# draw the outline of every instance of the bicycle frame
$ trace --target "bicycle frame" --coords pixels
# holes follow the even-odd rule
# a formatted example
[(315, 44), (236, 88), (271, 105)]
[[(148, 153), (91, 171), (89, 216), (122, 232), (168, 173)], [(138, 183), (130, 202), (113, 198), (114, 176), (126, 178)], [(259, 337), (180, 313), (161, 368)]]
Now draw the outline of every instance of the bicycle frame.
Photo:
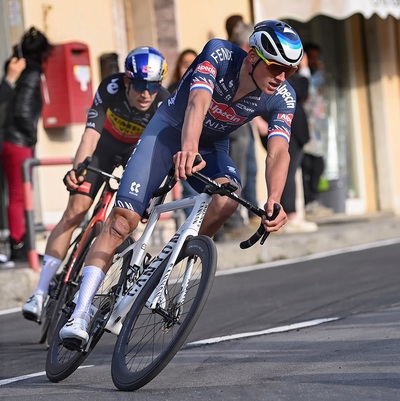
[[(82, 236), (79, 241), (79, 245), (77, 247), (74, 251), (67, 268), (66, 274), (63, 281), (65, 285), (70, 279), (70, 275), (81, 252), (94, 226), (98, 223), (103, 224), (106, 219), (108, 209), (113, 199), (116, 190), (111, 188), (108, 181), (106, 181), (104, 190), (94, 210), (94, 213), (85, 230)], [(101, 231), (101, 227), (99, 227), (97, 234)]]
[(170, 257), (168, 265), (163, 273), (159, 284), (148, 300), (148, 306), (154, 309), (159, 301), (168, 279), (185, 241), (189, 235), (197, 236), (209, 204), (212, 198), (209, 194), (203, 192), (195, 196), (173, 201), (155, 206), (156, 200), (153, 200), (149, 208), (150, 216), (145, 229), (139, 239), (117, 256), (120, 258), (130, 251), (134, 252), (129, 266), (135, 266), (138, 268), (142, 265), (150, 238), (162, 213), (168, 212), (190, 207), (194, 207), (190, 214), (170, 240), (162, 249), (159, 253), (145, 269), (136, 282), (126, 295), (119, 294), (117, 302), (105, 327), (106, 330), (116, 335), (118, 335), (122, 327), (123, 320), (135, 301), (136, 297), (149, 279), (156, 270), (167, 257)]

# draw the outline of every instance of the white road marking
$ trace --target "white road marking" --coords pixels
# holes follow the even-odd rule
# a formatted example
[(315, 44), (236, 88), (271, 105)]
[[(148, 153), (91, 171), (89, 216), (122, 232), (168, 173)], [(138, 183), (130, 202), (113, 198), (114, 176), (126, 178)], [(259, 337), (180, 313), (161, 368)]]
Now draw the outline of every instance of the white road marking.
[(5, 315), (6, 315), (19, 312), (22, 310), (22, 307), (16, 307), (7, 309), (3, 310), (0, 310), (0, 316)]
[[(47, 374), (46, 373), (45, 371), (41, 372), (24, 375), (2, 380), (0, 380), (0, 386), (6, 385), (14, 382), (29, 379), (35, 377), (43, 376)], [(77, 369), (82, 369), (92, 367), (95, 365), (85, 365), (87, 366), (82, 366)]]
[(341, 318), (337, 317), (333, 317), (331, 318), (318, 319), (292, 324), (286, 325), (268, 329), (263, 331), (243, 333), (207, 339), (193, 342), (187, 344), (186, 347), (195, 346), (200, 346), (214, 344), (226, 341), (264, 335), (285, 332), (318, 325), (338, 320)]

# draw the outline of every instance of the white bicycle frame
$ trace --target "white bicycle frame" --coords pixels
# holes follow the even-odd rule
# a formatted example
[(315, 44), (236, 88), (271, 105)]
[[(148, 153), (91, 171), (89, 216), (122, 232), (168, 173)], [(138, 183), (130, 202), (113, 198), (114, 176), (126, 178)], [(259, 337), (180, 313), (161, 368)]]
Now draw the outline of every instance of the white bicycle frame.
[[(152, 275), (165, 259), (170, 256), (169, 262), (163, 273), (159, 283), (147, 301), (146, 306), (150, 308), (155, 308), (159, 301), (169, 277), (185, 241), (188, 236), (197, 236), (209, 204), (212, 198), (208, 193), (201, 193), (192, 197), (177, 200), (154, 206), (156, 199), (153, 199), (149, 207), (149, 219), (143, 232), (139, 239), (129, 246), (121, 253), (117, 257), (114, 262), (121, 258), (130, 251), (134, 251), (129, 266), (141, 267), (144, 260), (148, 244), (161, 214), (164, 213), (187, 208), (193, 206), (191, 213), (169, 241), (146, 268), (126, 295), (118, 294), (116, 304), (104, 329), (114, 334), (118, 335), (122, 327), (123, 321), (136, 299), (138, 295)], [(182, 303), (186, 292), (186, 287), (188, 283), (190, 275), (190, 270), (193, 264), (190, 264), (182, 281), (182, 290), (180, 296)]]

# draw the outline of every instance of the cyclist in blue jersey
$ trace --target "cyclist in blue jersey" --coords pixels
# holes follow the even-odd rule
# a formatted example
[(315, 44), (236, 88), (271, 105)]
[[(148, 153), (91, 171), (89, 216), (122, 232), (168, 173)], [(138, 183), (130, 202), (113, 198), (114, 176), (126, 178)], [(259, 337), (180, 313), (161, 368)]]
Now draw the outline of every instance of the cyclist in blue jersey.
[(125, 165), (145, 128), (156, 111), (160, 103), (169, 96), (169, 92), (160, 85), (167, 72), (167, 66), (164, 56), (157, 50), (150, 47), (138, 47), (129, 53), (125, 61), (125, 73), (117, 73), (105, 78), (99, 86), (88, 114), (85, 129), (73, 163), (73, 169), (67, 172), (64, 178), (64, 182), (71, 194), (67, 207), (60, 221), (52, 231), (47, 243), (38, 285), (33, 294), (22, 307), (24, 318), (39, 322), (44, 302), (48, 294), (49, 285), (67, 253), (73, 232), (82, 222), (104, 181), (98, 174), (89, 171), (85, 178), (76, 176), (75, 172), (78, 165), (88, 156), (92, 157), (91, 165), (109, 173), (113, 170), (115, 157), (120, 156), (121, 166)]
[[(180, 180), (187, 180), (198, 192), (202, 190), (203, 184), (192, 178), (192, 172), (201, 170), (207, 175), (221, 183), (232, 181), (240, 186), (240, 176), (228, 153), (229, 133), (259, 115), (267, 113), (271, 116), (268, 137), (268, 147), (265, 176), (268, 196), (264, 207), (268, 215), (272, 215), (274, 203), (279, 203), (286, 179), (289, 162), (288, 146), (291, 130), (291, 122), (296, 105), (295, 92), (286, 79), (296, 71), (303, 54), (302, 43), (297, 33), (286, 23), (274, 20), (258, 23), (249, 39), (250, 50), (246, 52), (229, 41), (218, 39), (210, 40), (183, 76), (176, 92), (162, 104), (146, 128), (125, 169), (113, 209), (102, 231), (89, 251), (76, 307), (70, 319), (60, 332), (61, 339), (75, 339), (84, 344), (88, 341), (87, 329), (91, 302), (107, 271), (116, 249), (137, 226), (152, 194), (159, 186), (171, 167), (175, 164), (175, 177)], [(200, 233), (212, 237), (237, 207), (237, 203), (229, 198), (215, 195), (207, 211)], [(287, 222), (286, 212), (282, 209), (273, 221), (262, 220), (267, 231), (276, 231)], [(202, 162), (193, 168), (194, 159), (200, 153)]]

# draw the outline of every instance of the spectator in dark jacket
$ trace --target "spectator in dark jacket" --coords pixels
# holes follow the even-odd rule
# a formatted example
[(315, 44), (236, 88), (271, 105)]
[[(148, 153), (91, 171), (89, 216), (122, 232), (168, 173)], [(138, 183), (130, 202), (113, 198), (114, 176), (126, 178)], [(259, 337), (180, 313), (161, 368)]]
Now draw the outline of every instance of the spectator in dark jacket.
[(51, 46), (45, 35), (32, 26), (24, 35), (19, 45), (15, 46), (14, 56), (21, 56), (17, 50), (21, 51), (26, 61), (26, 67), (16, 82), (16, 87), (7, 103), (4, 125), (4, 139), (1, 160), (8, 186), (9, 199), (8, 214), (8, 221), (10, 233), (11, 259), (26, 259), (26, 251), (24, 244), (25, 229), (24, 212), (22, 164), (27, 159), (32, 157), (37, 138), (37, 126), (42, 110), (42, 102), (40, 85), (42, 72), (42, 65), (51, 50)]

